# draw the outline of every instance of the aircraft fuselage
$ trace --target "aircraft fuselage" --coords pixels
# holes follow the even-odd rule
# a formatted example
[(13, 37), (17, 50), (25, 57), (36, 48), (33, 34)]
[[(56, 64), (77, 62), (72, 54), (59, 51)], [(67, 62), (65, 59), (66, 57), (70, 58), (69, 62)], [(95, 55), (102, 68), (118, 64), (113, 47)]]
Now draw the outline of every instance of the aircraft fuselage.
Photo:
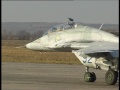
[[(119, 41), (118, 37), (110, 33), (100, 30), (96, 29), (97, 28), (93, 28), (86, 26), (82, 27), (80, 27), (72, 29), (59, 31), (53, 32), (47, 32), (49, 33), (45, 35), (34, 41), (27, 44), (26, 47), (29, 49), (35, 50), (48, 51), (66, 51), (64, 52), (69, 51), (71, 51), (72, 48), (72, 50), (76, 49), (71, 47), (67, 48), (60, 48), (52, 49), (48, 47), (48, 46), (55, 47), (54, 45), (58, 43), (76, 43), (74, 42), (78, 43), (78, 42), (82, 44), (83, 43), (87, 43), (85, 44), (92, 42), (98, 42), (102, 41), (113, 42), (118, 43)], [(81, 48), (83, 48), (86, 46), (82, 47), (81, 45)]]

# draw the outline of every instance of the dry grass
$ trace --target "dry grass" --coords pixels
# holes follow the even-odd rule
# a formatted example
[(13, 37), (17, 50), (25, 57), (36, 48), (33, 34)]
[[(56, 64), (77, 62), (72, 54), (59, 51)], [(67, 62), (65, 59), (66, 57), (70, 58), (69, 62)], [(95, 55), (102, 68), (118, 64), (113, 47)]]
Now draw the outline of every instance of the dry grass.
[(31, 41), (23, 40), (2, 40), (2, 62), (24, 62), (39, 63), (49, 63), (53, 64), (51, 63), (60, 64), (80, 64), (80, 62), (76, 57), (75, 55), (69, 52), (45, 52), (47, 53), (43, 52), (42, 55), (39, 51), (35, 51), (29, 50), (25, 48), (15, 48), (15, 47), (24, 45), (29, 42)]

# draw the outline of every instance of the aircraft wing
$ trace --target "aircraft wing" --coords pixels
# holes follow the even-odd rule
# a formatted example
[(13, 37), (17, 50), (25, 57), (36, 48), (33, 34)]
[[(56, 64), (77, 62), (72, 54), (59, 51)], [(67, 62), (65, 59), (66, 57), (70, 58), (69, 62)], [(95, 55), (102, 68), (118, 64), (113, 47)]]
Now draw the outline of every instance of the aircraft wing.
[(94, 42), (93, 45), (91, 45), (85, 48), (77, 50), (72, 50), (72, 52), (78, 52), (86, 54), (95, 53), (97, 53), (102, 52), (100, 53), (104, 52), (108, 52), (114, 57), (119, 57), (119, 45), (118, 47), (119, 44), (118, 43), (104, 42)]
[(58, 48), (63, 48), (68, 47), (74, 50), (75, 49), (79, 49), (74, 51), (79, 52), (87, 54), (91, 53), (104, 52), (109, 52), (118, 51), (119, 49), (119, 45), (118, 47), (119, 44), (118, 43), (108, 42), (97, 42), (85, 43), (69, 42), (71, 43), (65, 42), (58, 42), (60, 43), (56, 43), (56, 44), (49, 47), (50, 48), (55, 48), (53, 49)]
[(104, 42), (95, 42), (93, 43), (89, 46), (85, 48), (77, 50), (78, 52), (82, 52), (86, 54), (92, 53), (103, 52), (109, 52), (118, 51), (119, 49), (118, 43)]

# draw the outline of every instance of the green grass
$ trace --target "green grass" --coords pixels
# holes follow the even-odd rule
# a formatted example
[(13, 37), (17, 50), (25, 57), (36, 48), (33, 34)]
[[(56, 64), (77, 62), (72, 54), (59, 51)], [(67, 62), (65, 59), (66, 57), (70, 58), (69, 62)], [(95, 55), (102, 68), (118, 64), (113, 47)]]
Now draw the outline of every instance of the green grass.
[(24, 40), (2, 40), (2, 62), (24, 62), (37, 63), (58, 64), (80, 64), (80, 62), (73, 53), (69, 52), (42, 52), (29, 50), (25, 48), (14, 48), (16, 47), (24, 45), (27, 43), (31, 42), (30, 41)]

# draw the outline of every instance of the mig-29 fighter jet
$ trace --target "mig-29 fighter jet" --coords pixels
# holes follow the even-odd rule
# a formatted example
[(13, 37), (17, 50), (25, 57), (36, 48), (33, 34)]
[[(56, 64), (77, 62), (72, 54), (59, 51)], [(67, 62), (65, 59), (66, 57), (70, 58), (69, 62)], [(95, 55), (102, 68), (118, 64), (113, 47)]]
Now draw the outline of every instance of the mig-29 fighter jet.
[(88, 26), (81, 24), (74, 23), (74, 20), (70, 18), (68, 18), (70, 22), (63, 24), (58, 25), (51, 28), (41, 37), (25, 45), (26, 47), (27, 48), (32, 50), (49, 51), (55, 51), (70, 52), (74, 53), (76, 57), (80, 60), (82, 64), (86, 66), (85, 71), (84, 80), (87, 82), (93, 82), (96, 80), (96, 76), (94, 72), (90, 72), (89, 69), (90, 68), (94, 68), (100, 70), (107, 70), (105, 77), (105, 82), (110, 85), (112, 85), (116, 84), (118, 76), (119, 68), (119, 49), (118, 44), (119, 46), (119, 40), (118, 36), (112, 34), (101, 30), (101, 26), (99, 29)]

